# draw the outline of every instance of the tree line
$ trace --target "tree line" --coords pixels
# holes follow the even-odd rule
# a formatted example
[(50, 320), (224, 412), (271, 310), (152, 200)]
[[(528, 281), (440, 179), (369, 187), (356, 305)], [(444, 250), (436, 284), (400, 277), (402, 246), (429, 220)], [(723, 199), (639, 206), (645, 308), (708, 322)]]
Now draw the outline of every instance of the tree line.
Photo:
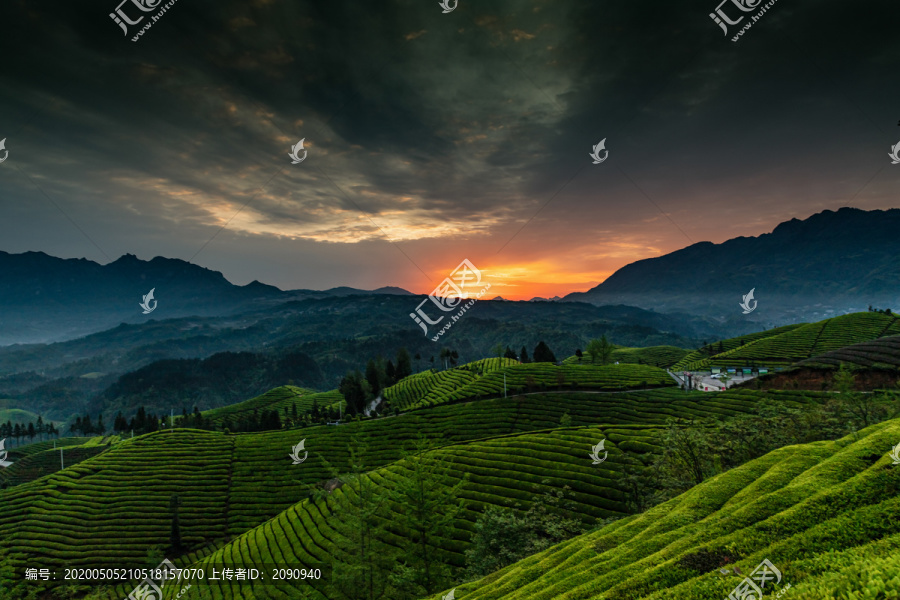
[(14, 440), (17, 445), (21, 445), (23, 438), (27, 438), (32, 443), (37, 436), (41, 442), (46, 438), (48, 439), (52, 436), (59, 438), (59, 429), (50, 421), (45, 422), (40, 414), (36, 421), (29, 421), (27, 424), (23, 423), (12, 423), (11, 419), (5, 423), (0, 425), (0, 439), (9, 439)]
[[(544, 341), (539, 341), (533, 350), (530, 358), (525, 346), (521, 347), (518, 354), (509, 346), (504, 346), (498, 343), (493, 349), (494, 355), (519, 361), (521, 363), (538, 363), (545, 362), (557, 364), (559, 362), (555, 354)], [(584, 362), (584, 356), (586, 351), (590, 364), (610, 364), (615, 346), (604, 334), (601, 338), (590, 340), (585, 351), (576, 348), (575, 353), (578, 362)]]
[[(404, 346), (398, 350), (396, 357), (396, 364), (390, 359), (386, 360), (380, 356), (368, 360), (364, 374), (357, 369), (351, 371), (340, 381), (339, 390), (346, 401), (347, 408), (349, 415), (360, 415), (364, 413), (368, 405), (381, 396), (382, 390), (393, 385), (412, 374), (412, 360), (409, 352)], [(441, 352), (441, 360), (454, 361), (458, 358), (458, 354), (445, 348)], [(421, 358), (417, 353), (417, 361)]]
[(532, 352), (532, 358), (529, 357), (526, 347), (523, 345), (518, 354), (507, 345), (504, 350), (504, 345), (499, 343), (493, 347), (493, 353), (499, 358), (507, 358), (519, 361), (520, 363), (543, 362), (557, 363), (557, 359), (555, 355), (544, 341), (539, 341)]

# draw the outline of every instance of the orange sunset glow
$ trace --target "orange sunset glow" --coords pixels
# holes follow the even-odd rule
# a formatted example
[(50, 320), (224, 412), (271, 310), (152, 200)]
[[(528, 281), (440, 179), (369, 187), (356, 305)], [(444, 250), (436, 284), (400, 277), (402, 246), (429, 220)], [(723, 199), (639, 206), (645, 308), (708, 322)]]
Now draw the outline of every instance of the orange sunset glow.
[[(483, 266), (473, 261), (481, 272), (481, 280), (477, 285), (470, 281), (466, 290), (470, 292), (482, 288), (487, 284), (492, 285), (484, 299), (492, 299), (499, 296), (507, 300), (529, 300), (536, 297), (548, 298), (561, 297), (573, 292), (585, 291), (597, 285), (613, 272), (608, 270), (600, 273), (587, 273), (565, 272), (557, 265), (548, 261), (529, 263), (507, 264), (486, 262)], [(434, 270), (430, 274), (435, 282), (441, 282), (453, 272), (455, 265), (442, 270)], [(409, 290), (416, 293), (429, 294), (434, 288), (426, 285)]]

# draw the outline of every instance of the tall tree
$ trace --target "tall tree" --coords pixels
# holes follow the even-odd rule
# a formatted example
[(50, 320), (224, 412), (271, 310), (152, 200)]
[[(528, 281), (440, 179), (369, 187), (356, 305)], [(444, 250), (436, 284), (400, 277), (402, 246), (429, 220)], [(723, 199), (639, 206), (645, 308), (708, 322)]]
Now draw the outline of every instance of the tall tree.
[(520, 350), (520, 360), (522, 363), (526, 363), (530, 362), (529, 359), (527, 351), (525, 346), (523, 345)]
[(376, 600), (383, 597), (389, 588), (389, 574), (395, 563), (393, 550), (380, 540), (384, 530), (387, 498), (385, 491), (368, 476), (364, 458), (368, 453), (367, 445), (358, 437), (354, 436), (349, 447), (350, 459), (350, 474), (340, 478), (343, 485), (337, 492), (333, 510), (336, 518), (335, 528), (340, 537), (337, 541), (339, 551), (333, 564), (333, 589), (349, 600)]
[(533, 352), (534, 362), (545, 362), (556, 363), (557, 360), (554, 354), (544, 341), (539, 341)]
[(669, 419), (666, 430), (660, 435), (660, 444), (664, 449), (656, 467), (667, 475), (670, 487), (684, 490), (701, 483), (715, 471), (714, 454), (708, 433), (704, 427), (694, 426), (694, 421), (688, 421), (685, 427), (673, 419)]
[(400, 597), (413, 598), (422, 598), (447, 585), (450, 581), (451, 570), (441, 549), (440, 539), (451, 537), (453, 522), (463, 507), (459, 495), (465, 480), (459, 480), (450, 487), (444, 482), (450, 478), (451, 468), (444, 454), (429, 453), (429, 443), (426, 437), (420, 436), (412, 452), (406, 452), (404, 462), (404, 477), (394, 480), (388, 490), (388, 498), (398, 509), (402, 526), (410, 535), (413, 544), (402, 549), (392, 578)]
[(515, 360), (517, 359), (517, 357), (514, 351), (508, 346), (505, 348), (504, 358), (507, 358)]
[(170, 544), (172, 552), (176, 554), (180, 554), (182, 550), (182, 543), (180, 527), (179, 510), (182, 503), (180, 497), (176, 494), (172, 494), (170, 498), (170, 510), (172, 511), (170, 537)]
[[(385, 369), (385, 385), (388, 386), (394, 385), (398, 379), (396, 375), (396, 369), (392, 361), (388, 359)], [(378, 394), (373, 394), (376, 396)]]
[(592, 364), (600, 363), (602, 365), (608, 364), (611, 360), (614, 349), (614, 345), (608, 340), (605, 334), (599, 339), (594, 339), (590, 341), (587, 347), (587, 351), (591, 359)]
[(447, 348), (442, 348), (440, 352), (441, 366), (443, 370), (449, 369), (450, 354), (450, 350)]
[(397, 353), (396, 379), (399, 381), (412, 374), (412, 360), (409, 352), (405, 347), (401, 347)]
[(368, 384), (363, 378), (358, 370), (350, 373), (342, 379), (339, 389), (347, 403), (348, 411), (354, 414), (362, 413), (365, 407), (366, 400), (369, 390)]
[(381, 360), (377, 361), (373, 359), (369, 359), (366, 366), (365, 376), (372, 394), (376, 396), (379, 394), (382, 388), (382, 384), (385, 378), (385, 374), (381, 367)]
[(578, 520), (565, 517), (566, 510), (571, 510), (569, 496), (570, 489), (566, 487), (534, 497), (531, 507), (524, 513), (507, 508), (489, 506), (476, 522), (470, 546), (466, 553), (467, 576), (473, 578), (482, 577), (569, 538), (584, 532), (584, 524)]
[(838, 398), (841, 402), (847, 414), (863, 428), (867, 427), (878, 420), (875, 414), (879, 412), (878, 402), (873, 394), (860, 393), (856, 391), (856, 377), (843, 361), (833, 378), (834, 389), (838, 392)]

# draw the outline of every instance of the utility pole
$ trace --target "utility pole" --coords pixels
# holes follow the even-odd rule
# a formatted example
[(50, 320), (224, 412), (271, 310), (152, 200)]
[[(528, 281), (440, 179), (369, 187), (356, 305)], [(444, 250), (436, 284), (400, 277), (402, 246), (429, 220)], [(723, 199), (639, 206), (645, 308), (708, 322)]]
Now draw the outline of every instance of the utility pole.
[(504, 398), (508, 397), (507, 396), (507, 392), (506, 375), (504, 371)]
[(61, 469), (61, 470), (64, 469), (63, 449), (61, 446), (59, 449), (60, 453)]
[(170, 429), (173, 434), (174, 432), (174, 423), (173, 421), (174, 409), (170, 409)]

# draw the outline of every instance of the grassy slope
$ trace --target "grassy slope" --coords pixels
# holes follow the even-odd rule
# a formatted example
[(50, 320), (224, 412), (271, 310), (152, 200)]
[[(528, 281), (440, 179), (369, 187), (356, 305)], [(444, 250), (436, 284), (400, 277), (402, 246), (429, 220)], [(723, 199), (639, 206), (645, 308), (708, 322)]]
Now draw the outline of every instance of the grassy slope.
[(892, 465), (887, 453), (900, 439), (900, 419), (869, 427), (855, 437), (784, 448), (714, 478), (662, 505), (561, 544), (484, 578), (455, 588), (459, 600), (553, 599), (660, 600), (672, 599), (721, 600), (742, 580), (736, 574), (722, 575), (715, 571), (703, 574), (676, 566), (676, 559), (701, 548), (728, 547), (746, 557), (736, 564), (746, 576), (766, 557), (783, 572), (783, 584), (791, 583), (790, 597), (799, 600), (900, 598), (900, 466)]
[[(178, 494), (183, 503), (181, 510), (182, 539), (189, 547), (198, 548), (245, 532), (295, 504), (302, 495), (302, 484), (326, 480), (332, 475), (324, 460), (336, 466), (347, 465), (350, 437), (357, 432), (371, 445), (366, 458), (371, 469), (385, 466), (399, 459), (402, 445), (422, 433), (445, 444), (482, 441), (512, 434), (544, 431), (558, 426), (562, 413), (569, 412), (574, 427), (598, 426), (618, 451), (645, 451), (647, 442), (631, 430), (636, 426), (644, 428), (663, 424), (667, 416), (729, 416), (749, 411), (763, 393), (739, 390), (720, 394), (684, 393), (670, 388), (643, 392), (613, 393), (557, 393), (447, 405), (394, 417), (330, 427), (322, 426), (297, 430), (235, 435), (187, 430), (157, 433), (121, 441), (101, 454), (36, 481), (1, 491), (0, 536), (19, 564), (28, 561), (53, 566), (144, 564), (149, 546), (168, 544), (171, 516), (168, 506), (172, 494)], [(287, 452), (302, 438), (311, 457), (300, 468), (292, 465)], [(779, 395), (788, 402), (803, 402), (801, 395), (786, 393)], [(586, 436), (578, 450), (586, 456), (589, 449)]]
[(725, 351), (710, 357), (687, 357), (672, 368), (694, 370), (703, 369), (713, 366), (749, 366), (753, 364), (764, 366), (786, 366), (801, 360), (859, 342), (877, 339), (884, 336), (900, 334), (900, 319), (892, 315), (865, 312), (849, 314), (813, 323), (801, 325), (774, 335), (770, 335), (747, 341), (749, 336), (744, 336), (745, 344), (735, 346), (732, 339), (724, 342)]
[(15, 408), (9, 409), (0, 409), (0, 422), (5, 423), (10, 420), (14, 425), (17, 423), (22, 424), (26, 424), (30, 422), (36, 422), (38, 415), (29, 411)]

